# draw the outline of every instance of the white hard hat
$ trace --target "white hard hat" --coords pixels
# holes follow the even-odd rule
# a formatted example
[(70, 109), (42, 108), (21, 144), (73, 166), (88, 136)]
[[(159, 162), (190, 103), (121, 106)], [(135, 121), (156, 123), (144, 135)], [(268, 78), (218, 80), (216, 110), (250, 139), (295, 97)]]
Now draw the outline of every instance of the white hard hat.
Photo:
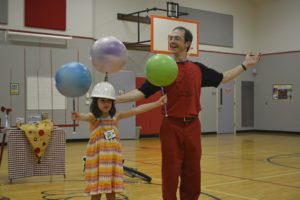
[(110, 83), (106, 82), (101, 82), (97, 84), (96, 84), (93, 89), (91, 95), (91, 97), (94, 97), (103, 98), (115, 100), (116, 99), (115, 90), (113, 86)]

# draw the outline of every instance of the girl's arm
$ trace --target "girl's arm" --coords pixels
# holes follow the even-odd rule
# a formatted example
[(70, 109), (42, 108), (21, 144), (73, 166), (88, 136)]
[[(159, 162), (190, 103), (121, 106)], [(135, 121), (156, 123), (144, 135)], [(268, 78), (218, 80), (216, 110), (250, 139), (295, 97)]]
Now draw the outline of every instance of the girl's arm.
[(85, 121), (90, 122), (94, 120), (95, 120), (95, 118), (92, 113), (89, 113), (85, 114), (76, 112), (72, 112), (72, 117), (71, 115), (72, 120)]
[(134, 108), (127, 111), (125, 111), (117, 113), (116, 117), (117, 119), (118, 120), (130, 117), (138, 114), (143, 113), (150, 110), (160, 106), (167, 102), (167, 98), (165, 94), (164, 96), (160, 97), (160, 99), (154, 102), (149, 103), (140, 105)]

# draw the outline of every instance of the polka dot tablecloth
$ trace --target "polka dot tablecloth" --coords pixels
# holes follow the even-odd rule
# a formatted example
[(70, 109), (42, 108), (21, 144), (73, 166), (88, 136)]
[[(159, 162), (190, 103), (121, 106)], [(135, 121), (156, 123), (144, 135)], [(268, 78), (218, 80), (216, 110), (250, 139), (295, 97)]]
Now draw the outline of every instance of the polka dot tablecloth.
[(8, 175), (10, 182), (14, 179), (32, 176), (64, 175), (65, 177), (65, 133), (63, 129), (58, 128), (54, 128), (50, 141), (44, 156), (42, 158), (40, 163), (37, 163), (36, 157), (34, 155), (32, 148), (27, 139), (23, 131), (19, 129), (10, 129), (6, 130), (8, 138)]

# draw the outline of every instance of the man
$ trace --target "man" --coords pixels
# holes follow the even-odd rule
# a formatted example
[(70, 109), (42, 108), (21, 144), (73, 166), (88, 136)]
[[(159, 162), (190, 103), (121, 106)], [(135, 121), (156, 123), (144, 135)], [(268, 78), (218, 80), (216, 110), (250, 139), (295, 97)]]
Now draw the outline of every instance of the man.
[[(168, 117), (164, 117), (160, 130), (160, 135), (162, 158), (162, 191), (164, 200), (176, 200), (176, 193), (180, 176), (180, 200), (198, 200), (201, 190), (201, 177), (200, 169), (201, 147), (201, 127), (198, 115), (201, 109), (200, 103), (201, 87), (207, 87), (211, 86), (216, 87), (221, 83), (226, 83), (232, 80), (252, 66), (258, 63), (262, 54), (251, 55), (247, 54), (242, 64), (222, 73), (213, 70), (200, 63), (191, 62), (187, 59), (188, 55), (188, 51), (192, 42), (193, 36), (189, 30), (183, 27), (175, 27), (169, 36), (169, 48), (174, 53), (175, 59), (178, 65), (178, 75), (176, 81), (169, 86), (165, 87), (165, 91), (168, 97), (167, 108)], [(153, 85), (146, 80), (145, 83), (139, 88), (117, 97), (117, 102), (124, 102), (136, 100), (150, 96), (161, 89)]]

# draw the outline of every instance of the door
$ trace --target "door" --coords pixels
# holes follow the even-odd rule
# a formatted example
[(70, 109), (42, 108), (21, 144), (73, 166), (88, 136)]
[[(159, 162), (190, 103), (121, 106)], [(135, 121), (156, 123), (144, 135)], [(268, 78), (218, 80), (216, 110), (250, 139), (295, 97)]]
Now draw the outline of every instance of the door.
[(220, 85), (218, 89), (218, 127), (217, 132), (222, 134), (223, 133), (235, 133), (234, 120), (234, 88), (235, 84), (233, 80), (231, 82), (224, 84)]
[(241, 101), (242, 99), (241, 106), (242, 119), (241, 121), (242, 127), (254, 127), (254, 82), (252, 81), (242, 81), (241, 84)]
[[(119, 71), (121, 72), (110, 74), (108, 76), (108, 82), (110, 82), (114, 87), (117, 95), (125, 93), (135, 89), (135, 75), (130, 71)], [(119, 129), (120, 133), (120, 138), (123, 139), (136, 139), (136, 121), (135, 116), (132, 117), (120, 120), (118, 124)], [(117, 111), (121, 111), (128, 110), (134, 107), (135, 107), (135, 102), (130, 102), (126, 103), (122, 103), (116, 104), (116, 109)]]

